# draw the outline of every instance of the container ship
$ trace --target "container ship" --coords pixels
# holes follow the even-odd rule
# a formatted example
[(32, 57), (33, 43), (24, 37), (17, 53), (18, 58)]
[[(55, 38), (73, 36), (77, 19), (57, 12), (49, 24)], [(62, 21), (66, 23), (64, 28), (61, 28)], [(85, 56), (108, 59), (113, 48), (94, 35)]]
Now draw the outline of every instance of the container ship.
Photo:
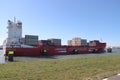
[(54, 38), (46, 40), (40, 40), (39, 41), (38, 36), (34, 35), (25, 35), (24, 39), (22, 36), (22, 22), (20, 21), (16, 21), (16, 19), (13, 20), (15, 21), (8, 20), (8, 24), (7, 27), (8, 31), (8, 35), (6, 39), (5, 41), (4, 39), (3, 46), (3, 53), (6, 54), (7, 54), (9, 50), (13, 50), (14, 51), (14, 55), (17, 56), (40, 56), (51, 55), (55, 55), (72, 54), (76, 54), (93, 53), (100, 53), (104, 52), (105, 46), (106, 48), (106, 43), (104, 42), (100, 42), (99, 40), (95, 40), (88, 42), (86, 41), (88, 40), (77, 38), (73, 38), (73, 39), (68, 41), (68, 45), (61, 45), (61, 39), (54, 39)]

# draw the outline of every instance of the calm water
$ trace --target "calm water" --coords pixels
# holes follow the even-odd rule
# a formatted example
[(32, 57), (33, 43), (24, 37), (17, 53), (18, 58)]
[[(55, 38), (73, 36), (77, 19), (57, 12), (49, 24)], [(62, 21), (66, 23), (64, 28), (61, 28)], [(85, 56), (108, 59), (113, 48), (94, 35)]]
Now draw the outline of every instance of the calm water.
[(115, 49), (117, 48), (113, 49), (113, 52), (111, 53), (120, 53), (120, 49)]
[(0, 53), (2, 53), (2, 50), (0, 50)]

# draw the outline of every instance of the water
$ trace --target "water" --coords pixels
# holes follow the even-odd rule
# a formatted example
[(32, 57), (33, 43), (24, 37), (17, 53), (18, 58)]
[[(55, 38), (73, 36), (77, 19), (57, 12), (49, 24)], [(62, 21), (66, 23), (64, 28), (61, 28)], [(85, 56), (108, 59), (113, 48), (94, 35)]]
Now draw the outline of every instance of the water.
[(5, 63), (5, 57), (3, 53), (2, 55), (2, 50), (0, 50), (0, 63)]
[(113, 49), (113, 53), (119, 53), (120, 55), (120, 49)]
[(2, 52), (2, 50), (0, 50), (0, 55)]

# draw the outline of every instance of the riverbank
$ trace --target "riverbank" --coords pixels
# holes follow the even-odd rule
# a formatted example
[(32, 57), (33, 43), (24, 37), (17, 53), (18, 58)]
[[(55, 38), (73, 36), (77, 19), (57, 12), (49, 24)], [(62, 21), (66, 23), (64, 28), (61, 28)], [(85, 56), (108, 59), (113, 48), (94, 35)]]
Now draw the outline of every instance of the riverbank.
[[(4, 64), (0, 64), (0, 69), (1, 73), (0, 74), (0, 78), (3, 80), (37, 80), (85, 80), (89, 79), (93, 80), (93, 79), (97, 80), (101, 80), (101, 79), (115, 74), (119, 72), (120, 72), (120, 66), (119, 62), (120, 58), (120, 54), (113, 54), (111, 55), (107, 55), (95, 56), (83, 57), (84, 55), (81, 57), (71, 58), (61, 58), (55, 59), (55, 57), (52, 57), (44, 60), (44, 58), (41, 59), (37, 58), (37, 60), (34, 58), (32, 58), (32, 61), (30, 57), (26, 58), (24, 56), (24, 58), (29, 61), (17, 62), (8, 62)], [(14, 58), (18, 60), (18, 58), (23, 60), (23, 58), (18, 57)], [(79, 56), (80, 55), (75, 55), (75, 56)]]

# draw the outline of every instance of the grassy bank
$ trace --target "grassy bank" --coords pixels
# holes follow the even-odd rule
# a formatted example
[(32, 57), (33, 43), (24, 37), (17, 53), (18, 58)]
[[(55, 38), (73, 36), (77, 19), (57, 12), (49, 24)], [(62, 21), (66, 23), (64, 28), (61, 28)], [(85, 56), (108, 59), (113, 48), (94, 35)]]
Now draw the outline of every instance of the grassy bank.
[(80, 58), (70, 59), (52, 60), (35, 61), (31, 62), (9, 62), (4, 64), (0, 64), (0, 80), (87, 80), (89, 78), (93, 78), (97, 80), (101, 80), (102, 77), (104, 77), (112, 75), (120, 71), (120, 54), (117, 54), (113, 55), (98, 56), (88, 57)]

